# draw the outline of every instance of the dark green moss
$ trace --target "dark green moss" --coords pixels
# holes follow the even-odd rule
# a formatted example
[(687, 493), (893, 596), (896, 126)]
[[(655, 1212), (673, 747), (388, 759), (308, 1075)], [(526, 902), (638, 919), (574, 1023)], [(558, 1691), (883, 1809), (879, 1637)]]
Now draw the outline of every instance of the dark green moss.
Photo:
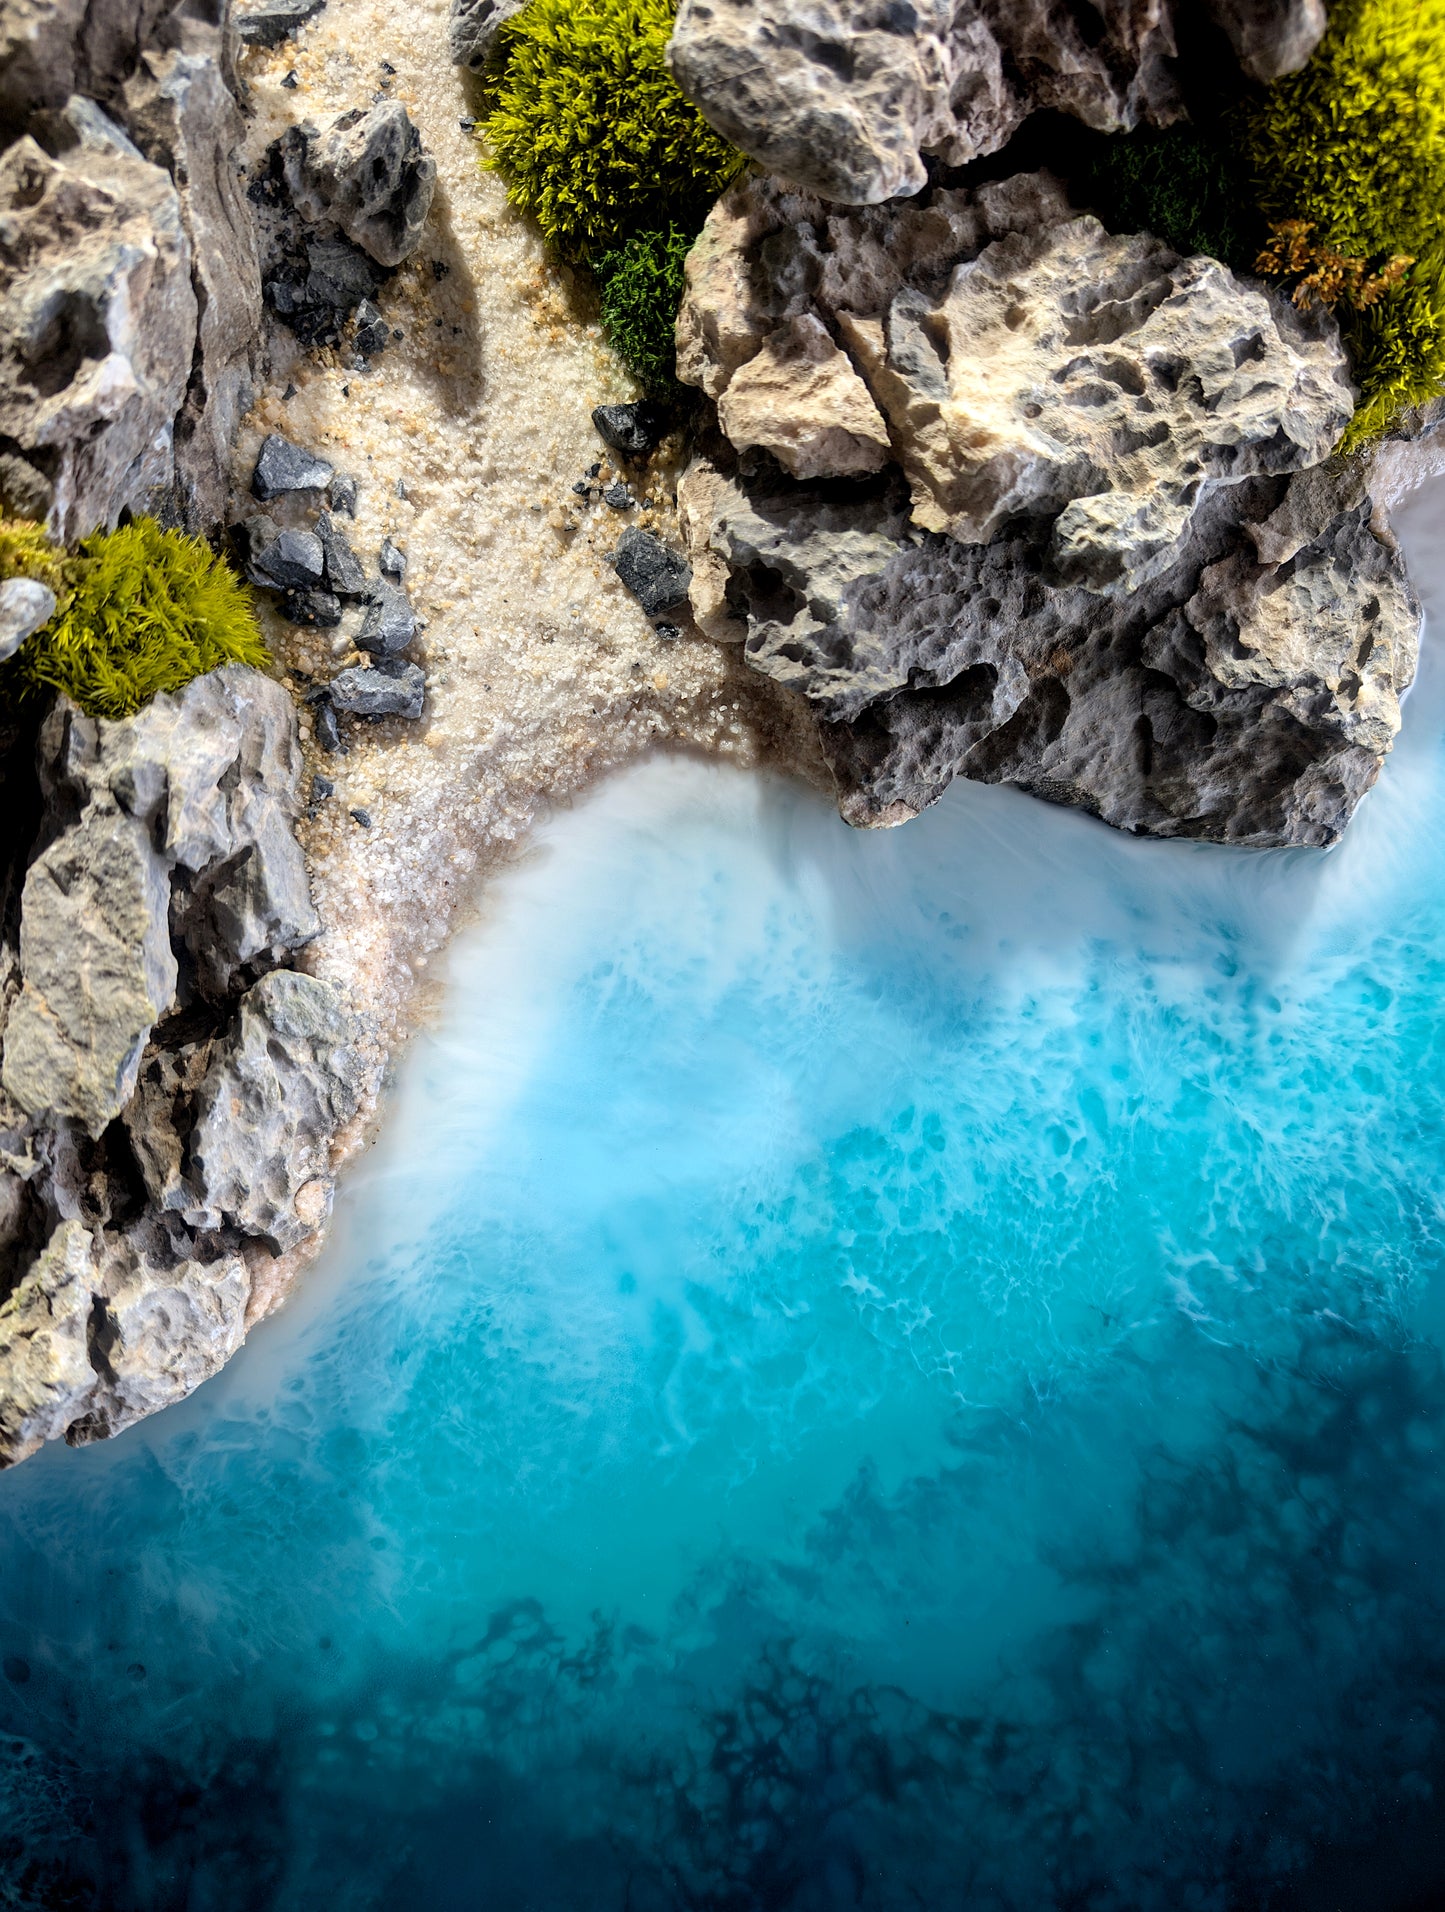
[(1146, 129), (1099, 142), (1086, 153), (1073, 179), (1076, 194), (1094, 207), (1112, 232), (1149, 231), (1184, 254), (1207, 254), (1237, 268), (1250, 268), (1262, 236), (1262, 225), (1253, 207), (1248, 172), (1232, 155), (1224, 135), (1183, 124), (1163, 129)]
[(675, 323), (684, 288), (684, 263), (693, 241), (689, 233), (674, 225), (666, 229), (638, 234), (597, 262), (596, 272), (601, 292), (601, 313), (607, 335), (640, 384), (655, 397), (676, 397), (680, 391), (675, 374)]

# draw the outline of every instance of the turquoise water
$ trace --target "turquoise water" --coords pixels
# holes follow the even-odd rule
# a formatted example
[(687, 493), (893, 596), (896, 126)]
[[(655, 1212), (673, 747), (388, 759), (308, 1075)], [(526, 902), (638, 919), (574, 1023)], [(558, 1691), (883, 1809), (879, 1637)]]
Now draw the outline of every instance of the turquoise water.
[[(807, 791), (691, 761), (645, 765), (551, 825), (453, 950), (445, 1014), (404, 1063), (384, 1139), (344, 1192), (332, 1246), (299, 1300), (192, 1402), (102, 1448), (46, 1453), (0, 1481), (0, 1906), (470, 1908), (547, 1912), (874, 1908), (1398, 1908), (1445, 1901), (1445, 1047), (1445, 667), (1429, 645), (1398, 752), (1337, 853), (1259, 854), (1133, 842), (1007, 791), (962, 787), (906, 831), (854, 836)], [(1404, 514), (1420, 582), (1445, 613), (1444, 493)]]

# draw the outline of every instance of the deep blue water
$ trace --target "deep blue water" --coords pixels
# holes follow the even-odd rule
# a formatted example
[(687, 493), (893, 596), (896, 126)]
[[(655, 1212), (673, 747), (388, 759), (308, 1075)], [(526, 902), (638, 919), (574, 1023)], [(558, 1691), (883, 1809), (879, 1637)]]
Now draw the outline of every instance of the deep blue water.
[[(1263, 855), (1134, 842), (1010, 792), (962, 787), (906, 831), (853, 836), (808, 792), (694, 762), (659, 762), (617, 779), (547, 830), (454, 949), (445, 1017), (405, 1061), (384, 1140), (344, 1191), (333, 1247), (297, 1302), (191, 1403), (98, 1449), (49, 1451), (0, 1481), (0, 1906), (561, 1912), (1318, 1908), (1396, 1909), (1445, 1904), (1445, 1041), (1445, 663), (1428, 646), (1398, 750), (1338, 852)], [(1420, 582), (1445, 612), (1444, 492), (1405, 513)]]

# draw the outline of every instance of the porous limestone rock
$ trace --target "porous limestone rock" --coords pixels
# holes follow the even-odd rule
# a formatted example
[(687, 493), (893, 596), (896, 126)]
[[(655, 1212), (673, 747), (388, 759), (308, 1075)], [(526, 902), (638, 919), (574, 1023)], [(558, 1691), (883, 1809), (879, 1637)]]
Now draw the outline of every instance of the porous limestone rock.
[(419, 243), (432, 202), (436, 176), (435, 161), (424, 150), (418, 130), (401, 102), (387, 99), (365, 112), (357, 109), (340, 116), (324, 134), (294, 138), (283, 145), (285, 181), (296, 210), (307, 220), (333, 222), (380, 265), (392, 269), (409, 256)]
[(738, 450), (767, 449), (795, 478), (843, 477), (877, 469), (893, 455), (912, 481), (914, 523), (968, 541), (984, 541), (1017, 516), (1051, 517), (1057, 574), (1104, 589), (1121, 579), (1133, 585), (1169, 563), (1192, 513), (1214, 485), (1311, 466), (1326, 457), (1354, 409), (1344, 350), (1332, 320), (1304, 318), (1278, 294), (1242, 283), (1214, 260), (1183, 258), (1148, 235), (1112, 236), (1093, 216), (1075, 214), (1048, 174), (929, 194), (903, 208), (842, 210), (760, 179), (740, 183), (715, 209), (691, 259), (679, 330), (679, 373), (717, 398), (720, 424)]
[(449, 24), (449, 47), (452, 61), (479, 75), (483, 72), (499, 29), (522, 9), (526, 0), (452, 0)]
[(10, 658), (30, 636), (43, 627), (55, 614), (57, 602), (54, 592), (37, 580), (17, 577), (0, 581), (0, 662)]
[[(858, 825), (901, 823), (935, 800), (955, 775), (1016, 785), (1048, 799), (1077, 805), (1130, 832), (1264, 845), (1333, 843), (1375, 777), (1399, 725), (1399, 698), (1414, 674), (1420, 613), (1393, 545), (1376, 527), (1358, 475), (1334, 466), (1290, 479), (1253, 478), (1204, 498), (1172, 563), (1139, 587), (1101, 592), (1057, 581), (1049, 520), (1021, 519), (985, 543), (965, 543), (917, 527), (903, 479), (894, 471), (864, 484), (795, 486), (778, 477), (745, 479), (702, 465), (683, 481), (684, 517), (695, 551), (721, 566), (725, 611), (744, 622), (749, 664), (806, 697), (817, 712), (845, 818)], [(715, 582), (706, 608), (719, 615)]]
[(0, 1305), (0, 1468), (24, 1459), (46, 1441), (60, 1436), (81, 1411), (96, 1378), (86, 1351), (94, 1274), (92, 1236), (78, 1220), (61, 1223), (27, 1272)]
[(196, 1094), (196, 1118), (189, 1145), (189, 1176), (197, 1205), (186, 1216), (193, 1226), (231, 1227), (264, 1240), (277, 1252), (296, 1246), (329, 1208), (328, 1154), (331, 1137), (356, 1111), (362, 1082), (351, 1021), (334, 985), (291, 971), (274, 971), (255, 984), (242, 1001), (236, 1032), (213, 1062)]
[(173, 426), (189, 382), (197, 321), (191, 250), (174, 184), (95, 105), (76, 96), (48, 126), (49, 151), (27, 133), (0, 155), (0, 436), (43, 488), (52, 531), (67, 540), (114, 521), (125, 506), (139, 506), (171, 478)]
[(1217, 18), (1253, 74), (1273, 78), (1302, 64), (1324, 28), (1319, 0), (1151, 0), (1094, 0), (1090, 7), (1064, 7), (1051, 0), (681, 0), (667, 59), (683, 90), (717, 129), (771, 172), (836, 201), (870, 204), (919, 191), (927, 182), (926, 158), (957, 165), (1002, 148), (1030, 113), (1044, 109), (1066, 113), (1103, 132), (1171, 122), (1184, 114), (1176, 58), (1186, 14)]
[(19, 962), (23, 983), (4, 1033), (2, 1080), (7, 1090), (32, 1116), (74, 1119), (96, 1136), (130, 1099), (149, 1030), (182, 994), (223, 997), (243, 971), (281, 959), (319, 932), (301, 853), (293, 834), (301, 762), (293, 703), (280, 685), (248, 667), (230, 666), (196, 680), (177, 696), (160, 695), (134, 718), (115, 722), (89, 719), (63, 699), (45, 721), (40, 746), (42, 780), (57, 833), (31, 864), (22, 897)]

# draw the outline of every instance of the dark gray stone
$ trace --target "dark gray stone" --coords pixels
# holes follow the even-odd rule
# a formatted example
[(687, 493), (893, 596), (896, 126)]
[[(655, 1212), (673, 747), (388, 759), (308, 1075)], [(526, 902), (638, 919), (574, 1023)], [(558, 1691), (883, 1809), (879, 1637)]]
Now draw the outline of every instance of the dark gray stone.
[(259, 3), (244, 10), (236, 9), (233, 16), (238, 36), (244, 44), (273, 47), (295, 34), (300, 27), (323, 10), (327, 0), (259, 0)]
[(603, 501), (613, 510), (620, 511), (631, 509), (635, 502), (627, 486), (620, 482), (614, 482), (603, 489), (602, 494)]
[(282, 167), (293, 205), (308, 221), (332, 223), (384, 268), (395, 268), (416, 248), (426, 224), (435, 187), (436, 168), (404, 106), (397, 100), (382, 100), (365, 112), (356, 110), (341, 115), (323, 135), (303, 129), (280, 143)]
[(316, 628), (334, 628), (341, 623), (342, 608), (339, 598), (333, 593), (324, 589), (308, 589), (287, 594), (279, 606), (280, 613), (289, 623)]
[(273, 432), (263, 442), (253, 475), (251, 487), (253, 494), (263, 502), (294, 492), (326, 489), (333, 479), (334, 469), (328, 461), (297, 446)]
[(311, 785), (310, 800), (314, 804), (325, 800), (334, 794), (335, 785), (333, 780), (320, 773), (313, 773)]
[(332, 512), (345, 514), (354, 518), (358, 499), (358, 484), (356, 479), (350, 476), (336, 475), (328, 488), (328, 502)]
[(364, 299), (356, 309), (353, 342), (357, 354), (364, 359), (370, 359), (380, 354), (390, 342), (390, 330), (378, 307), (370, 299)]
[(352, 667), (340, 673), (328, 687), (336, 710), (359, 718), (376, 719), (393, 716), (415, 721), (422, 715), (425, 692), (425, 677), (417, 665), (408, 663), (386, 668)]
[(390, 538), (386, 538), (381, 547), (379, 557), (380, 568), (383, 574), (399, 582), (405, 578), (408, 561), (406, 555), (397, 548)]
[(315, 704), (314, 731), (318, 745), (329, 754), (337, 754), (343, 747), (335, 709), (329, 697), (324, 697)]
[(345, 536), (336, 526), (328, 513), (323, 512), (318, 519), (316, 530), (324, 558), (326, 583), (333, 592), (342, 598), (360, 598), (368, 595), (369, 585), (364, 569)]
[(664, 409), (649, 401), (639, 401), (634, 403), (605, 405), (595, 408), (592, 414), (594, 426), (602, 440), (611, 448), (629, 457), (644, 457), (654, 451), (668, 430), (670, 418)]
[(650, 618), (686, 604), (693, 572), (685, 557), (668, 547), (653, 535), (636, 527), (629, 527), (622, 535), (612, 559), (613, 569)]
[(282, 530), (254, 554), (247, 571), (251, 581), (263, 588), (284, 592), (303, 592), (321, 585), (325, 576), (325, 556), (321, 539), (309, 530)]
[(376, 589), (357, 642), (358, 648), (377, 655), (394, 656), (403, 650), (416, 634), (416, 624), (413, 609), (404, 591), (387, 582), (382, 582)]

